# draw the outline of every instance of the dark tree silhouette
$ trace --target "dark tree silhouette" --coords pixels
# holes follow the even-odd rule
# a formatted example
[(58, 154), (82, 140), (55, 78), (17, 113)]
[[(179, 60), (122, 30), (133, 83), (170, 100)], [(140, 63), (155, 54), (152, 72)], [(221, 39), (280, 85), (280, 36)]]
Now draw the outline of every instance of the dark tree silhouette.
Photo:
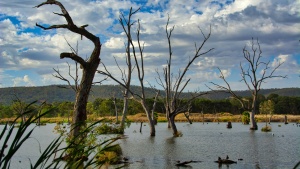
[(58, 25), (52, 25), (46, 27), (36, 23), (36, 27), (37, 26), (45, 30), (58, 29), (67, 29), (70, 31), (80, 35), (81, 37), (85, 37), (91, 41), (94, 45), (94, 49), (89, 58), (85, 60), (72, 51), (71, 53), (65, 52), (61, 53), (60, 56), (61, 59), (67, 58), (71, 59), (77, 63), (79, 63), (82, 70), (82, 75), (80, 83), (76, 92), (76, 99), (74, 107), (72, 126), (72, 133), (73, 137), (78, 135), (81, 124), (85, 124), (87, 118), (86, 107), (90, 90), (93, 83), (94, 76), (100, 62), (100, 57), (101, 45), (99, 37), (98, 37), (86, 30), (87, 25), (77, 26), (73, 21), (71, 17), (65, 7), (59, 1), (53, 0), (48, 0), (36, 6), (36, 8), (39, 8), (45, 5), (55, 5), (60, 8), (62, 13), (53, 13), (55, 14), (64, 17), (67, 23)]

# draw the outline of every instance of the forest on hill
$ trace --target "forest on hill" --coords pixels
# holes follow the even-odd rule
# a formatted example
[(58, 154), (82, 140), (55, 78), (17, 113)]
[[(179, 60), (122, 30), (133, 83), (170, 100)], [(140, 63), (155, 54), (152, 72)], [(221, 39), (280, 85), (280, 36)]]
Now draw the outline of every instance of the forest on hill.
[[(28, 87), (16, 87), (0, 88), (0, 104), (9, 104), (17, 98), (27, 103), (35, 101), (45, 101), (49, 103), (58, 102), (69, 101), (73, 102), (75, 99), (75, 92), (71, 89), (65, 88), (68, 86), (60, 85), (49, 85), (51, 86)], [(122, 94), (123, 88), (118, 85), (101, 85), (99, 86), (93, 86), (90, 94), (89, 101), (92, 102), (98, 98), (106, 99), (114, 97), (120, 99), (122, 98)], [(277, 89), (261, 89), (260, 94), (266, 97), (271, 94), (278, 94), (279, 96), (283, 96), (300, 97), (300, 88), (285, 88)], [(230, 97), (230, 95), (226, 93), (220, 92), (216, 92), (201, 96), (204, 98), (214, 100), (221, 100)], [(150, 88), (146, 88), (146, 94), (149, 98), (153, 98), (155, 94), (154, 90)], [(242, 97), (246, 97), (250, 96), (249, 91), (236, 91), (237, 95)], [(139, 91), (140, 87), (136, 86), (132, 86), (132, 91)], [(184, 93), (182, 97), (187, 98), (189, 97), (189, 93)], [(164, 95), (164, 91), (161, 91), (161, 94)]]

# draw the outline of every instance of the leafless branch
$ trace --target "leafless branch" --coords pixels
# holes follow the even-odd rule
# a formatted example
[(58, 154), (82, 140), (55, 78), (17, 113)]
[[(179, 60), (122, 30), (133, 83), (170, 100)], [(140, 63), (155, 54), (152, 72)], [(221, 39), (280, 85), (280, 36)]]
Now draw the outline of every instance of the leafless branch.
[[(61, 74), (59, 69), (57, 68), (58, 69), (53, 68), (53, 69), (56, 73), (57, 74), (52, 74), (53, 76), (59, 79), (68, 83), (68, 86), (76, 92), (77, 91), (77, 87), (75, 87), (75, 86), (71, 84), (72, 83)], [(69, 74), (70, 72), (70, 65), (69, 67)]]

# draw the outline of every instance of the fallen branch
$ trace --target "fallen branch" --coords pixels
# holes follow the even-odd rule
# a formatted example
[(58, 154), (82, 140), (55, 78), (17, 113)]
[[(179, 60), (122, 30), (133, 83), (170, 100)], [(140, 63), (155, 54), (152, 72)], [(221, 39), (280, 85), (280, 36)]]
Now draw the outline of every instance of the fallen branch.
[(189, 160), (191, 161), (186, 161), (182, 162), (178, 161), (177, 164), (174, 165), (178, 166), (184, 166), (190, 163), (198, 163), (202, 161), (197, 161)]

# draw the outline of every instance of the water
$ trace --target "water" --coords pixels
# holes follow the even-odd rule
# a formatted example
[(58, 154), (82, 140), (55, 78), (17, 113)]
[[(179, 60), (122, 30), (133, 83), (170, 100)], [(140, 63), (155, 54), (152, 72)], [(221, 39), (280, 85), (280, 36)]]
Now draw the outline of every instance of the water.
[[(250, 131), (249, 126), (238, 123), (233, 123), (233, 129), (226, 129), (226, 123), (211, 123), (205, 124), (199, 123), (195, 123), (191, 125), (186, 123), (177, 123), (178, 129), (183, 133), (183, 137), (175, 138), (171, 136), (171, 130), (167, 129), (165, 123), (159, 123), (156, 128), (156, 137), (149, 137), (149, 126), (143, 126), (143, 132), (139, 133), (140, 124), (132, 124), (125, 134), (130, 137), (120, 142), (123, 149), (124, 155), (129, 157), (130, 161), (134, 162), (127, 167), (130, 168), (179, 168), (175, 166), (177, 160), (184, 161), (203, 161), (200, 163), (190, 163), (190, 168), (239, 168), (243, 169), (264, 168), (293, 168), (300, 159), (300, 128), (293, 124), (279, 126), (275, 123), (271, 124), (272, 128), (272, 132)], [(237, 161), (237, 164), (219, 166), (215, 161), (220, 157), (225, 158), (227, 154), (231, 160)], [(266, 123), (257, 124), (259, 128), (263, 127)], [(241, 162), (237, 159), (243, 159)]]
[[(147, 124), (143, 126), (142, 133), (139, 132), (140, 124), (132, 123), (130, 127), (125, 130), (125, 134), (128, 138), (120, 140), (119, 142), (123, 150), (123, 154), (128, 158), (131, 164), (124, 168), (137, 168), (148, 169), (159, 168), (160, 169), (179, 168), (175, 166), (177, 160), (184, 161), (194, 160), (202, 162), (198, 163), (190, 163), (187, 168), (205, 169), (214, 168), (253, 169), (266, 168), (278, 168), (282, 169), (287, 168), (293, 168), (300, 159), (300, 128), (292, 124), (284, 125), (280, 123), (272, 123), (272, 132), (267, 133), (259, 131), (250, 131), (248, 125), (243, 125), (239, 123), (233, 123), (233, 129), (226, 129), (226, 123), (211, 123), (205, 124), (199, 123), (195, 123), (191, 125), (187, 123), (177, 123), (178, 130), (182, 132), (184, 136), (174, 138), (170, 129), (166, 129), (166, 123), (159, 123), (156, 127), (156, 137), (149, 137), (149, 128)], [(55, 124), (48, 124), (44, 126), (37, 127), (29, 140), (24, 143), (20, 150), (13, 158), (11, 168), (25, 169), (29, 168), (29, 160), (34, 161), (39, 155), (39, 146), (43, 151), (51, 141), (59, 135), (52, 132)], [(227, 154), (231, 160), (237, 161), (236, 164), (218, 166), (215, 162), (219, 156), (225, 158)], [(258, 123), (260, 130), (266, 123)], [(0, 125), (0, 130), (4, 127)], [(243, 159), (241, 162), (237, 159)]]

